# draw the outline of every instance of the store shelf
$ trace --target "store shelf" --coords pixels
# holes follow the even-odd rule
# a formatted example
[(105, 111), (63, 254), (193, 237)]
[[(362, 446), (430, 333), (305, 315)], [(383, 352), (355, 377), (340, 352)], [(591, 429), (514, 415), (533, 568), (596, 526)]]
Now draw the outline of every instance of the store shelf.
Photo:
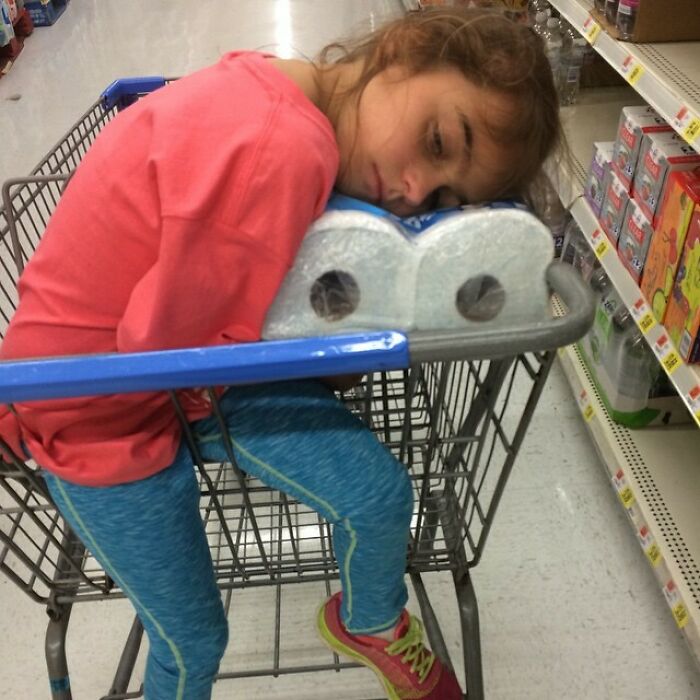
[(592, 0), (550, 0), (551, 4), (587, 39), (601, 56), (652, 106), (696, 149), (700, 151), (700, 42), (689, 42), (650, 44), (635, 44), (617, 41), (591, 16)]
[(700, 432), (692, 426), (655, 428), (631, 431), (617, 424), (610, 419), (576, 348), (571, 346), (559, 350), (560, 363), (581, 409), (583, 418), (628, 517), (669, 605), (669, 609), (696, 659), (700, 662), (700, 511), (697, 506), (700, 501), (700, 467), (697, 456), (700, 452)]
[(563, 162), (558, 172), (550, 174), (562, 201), (570, 210), (627, 307), (631, 311), (651, 348), (655, 353), (700, 427), (700, 365), (688, 365), (683, 362), (671, 342), (667, 332), (654, 318), (649, 305), (637, 285), (619, 259), (615, 249), (603, 232), (594, 213), (582, 194), (591, 158), (593, 141), (614, 141), (621, 106), (638, 103), (640, 99), (633, 91), (626, 88), (608, 88), (582, 92), (579, 105), (563, 109), (563, 118), (571, 151), (571, 162)]

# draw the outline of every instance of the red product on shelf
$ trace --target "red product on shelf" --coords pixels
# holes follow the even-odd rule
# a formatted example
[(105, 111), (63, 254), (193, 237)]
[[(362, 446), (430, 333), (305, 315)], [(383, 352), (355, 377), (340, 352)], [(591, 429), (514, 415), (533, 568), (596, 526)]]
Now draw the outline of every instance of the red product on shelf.
[(613, 166), (618, 176), (629, 192), (636, 169), (642, 140), (644, 134), (660, 132), (671, 132), (672, 128), (650, 107), (644, 106), (636, 107), (623, 107), (619, 121), (613, 161)]
[(653, 236), (653, 227), (635, 200), (630, 199), (618, 245), (618, 254), (623, 264), (628, 270), (635, 281), (639, 283), (650, 243)]
[(690, 170), (700, 166), (700, 154), (687, 144), (675, 132), (665, 133), (644, 134), (637, 167), (632, 187), (632, 195), (644, 212), (647, 218), (654, 223), (658, 223), (658, 215), (659, 205), (663, 198), (663, 192), (669, 173), (675, 171)]
[(660, 322), (664, 321), (668, 300), (673, 290), (675, 278), (689, 225), (693, 212), (700, 201), (700, 169), (692, 171), (676, 172), (671, 174), (662, 205), (659, 222), (652, 238), (642, 278), (641, 289), (651, 305), (656, 317)]
[(691, 363), (700, 362), (700, 204), (696, 204), (691, 218), (679, 267), (672, 293), (669, 299), (665, 319), (665, 326), (684, 360)]

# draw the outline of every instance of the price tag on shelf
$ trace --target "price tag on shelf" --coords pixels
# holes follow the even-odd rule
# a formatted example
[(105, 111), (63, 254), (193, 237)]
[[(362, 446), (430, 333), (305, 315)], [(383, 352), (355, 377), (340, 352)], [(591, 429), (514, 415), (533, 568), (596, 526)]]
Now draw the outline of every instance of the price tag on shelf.
[(595, 410), (592, 405), (590, 398), (587, 393), (585, 389), (580, 392), (578, 397), (578, 401), (580, 409), (586, 422), (588, 422), (593, 418), (595, 414)]
[(642, 545), (644, 551), (653, 566), (657, 566), (662, 559), (662, 556), (660, 550), (647, 526), (642, 526), (638, 531), (638, 537)]
[(618, 494), (625, 508), (630, 509), (635, 502), (635, 498), (631, 488), (627, 482), (622, 469), (621, 469), (613, 476), (613, 483)]
[(623, 61), (621, 67), (622, 74), (630, 85), (634, 86), (644, 74), (645, 70), (641, 63), (631, 55), (629, 53)]
[(586, 38), (591, 45), (594, 45), (598, 38), (601, 32), (601, 27), (599, 23), (594, 20), (590, 14), (583, 24), (583, 33)]
[(671, 608), (673, 615), (678, 627), (682, 629), (686, 626), (689, 620), (689, 616), (688, 611), (673, 580), (669, 580), (664, 587), (663, 591), (668, 603)]
[(688, 393), (686, 397), (696, 421), (700, 424), (700, 384), (696, 384)]
[(688, 107), (683, 106), (679, 111), (673, 120), (673, 125), (676, 129), (690, 145), (694, 144), (700, 134), (700, 118), (696, 115)]
[(653, 347), (654, 352), (668, 373), (671, 374), (679, 368), (683, 364), (681, 359), (667, 334), (663, 333), (655, 343)]
[(643, 334), (647, 334), (656, 324), (655, 318), (648, 304), (644, 298), (640, 297), (630, 309), (632, 315)]
[(592, 233), (591, 238), (592, 246), (598, 259), (602, 259), (611, 249), (610, 243), (605, 235), (600, 229), (597, 229)]

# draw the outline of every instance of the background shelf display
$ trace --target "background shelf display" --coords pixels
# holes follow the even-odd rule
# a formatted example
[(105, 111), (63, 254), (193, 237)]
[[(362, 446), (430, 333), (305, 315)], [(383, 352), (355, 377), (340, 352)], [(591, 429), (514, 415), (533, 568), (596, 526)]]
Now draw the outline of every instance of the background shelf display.
[(591, 207), (582, 195), (595, 141), (609, 141), (614, 139), (621, 108), (626, 105), (642, 103), (641, 98), (628, 88), (603, 88), (583, 91), (578, 105), (563, 109), (565, 128), (571, 151), (570, 162), (564, 162), (557, 172), (551, 175), (564, 205), (569, 207), (572, 215), (580, 227), (626, 306), (630, 309), (646, 340), (658, 358), (698, 425), (700, 427), (700, 365), (686, 365), (673, 347), (663, 326), (657, 322), (638, 286), (619, 259), (613, 245), (604, 234)]
[(582, 34), (602, 57), (680, 134), (696, 149), (700, 150), (700, 58), (700, 42), (665, 43), (655, 44), (634, 44), (616, 41), (591, 15), (593, 5), (591, 0), (550, 0), (550, 4)]
[[(616, 41), (590, 19), (591, 2), (587, 0), (550, 0), (552, 4), (628, 82), (626, 87), (582, 90), (578, 104), (561, 110), (571, 154), (550, 174), (564, 205), (568, 207), (626, 306), (630, 309), (647, 341), (700, 426), (700, 366), (683, 363), (630, 274), (619, 259), (614, 246), (603, 233), (596, 216), (583, 194), (595, 141), (614, 141), (621, 110), (624, 106), (650, 103), (695, 149), (700, 151), (700, 133), (695, 134), (700, 106), (700, 43), (632, 45)], [(665, 596), (671, 612), (696, 658), (700, 662), (700, 526), (697, 505), (700, 500), (700, 432), (693, 424), (682, 428), (650, 428), (632, 431), (615, 423), (609, 416), (577, 349), (572, 346), (559, 351), (562, 367), (581, 409), (584, 421)]]
[(576, 348), (570, 346), (559, 351), (561, 365), (578, 401), (585, 423), (617, 494), (660, 585), (675, 621), (696, 659), (700, 662), (700, 528), (698, 524), (697, 504), (700, 500), (700, 472), (696, 458), (700, 451), (700, 432), (692, 426), (672, 428), (649, 428), (631, 431), (611, 420)]

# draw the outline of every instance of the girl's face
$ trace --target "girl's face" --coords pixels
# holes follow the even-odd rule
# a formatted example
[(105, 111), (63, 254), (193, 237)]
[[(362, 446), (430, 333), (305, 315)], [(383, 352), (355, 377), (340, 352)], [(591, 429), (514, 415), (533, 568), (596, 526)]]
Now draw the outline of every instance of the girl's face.
[(412, 75), (400, 67), (391, 67), (373, 78), (362, 93), (357, 109), (344, 109), (336, 124), (336, 134), (340, 151), (340, 169), (336, 186), (341, 192), (373, 203), (401, 216), (409, 216), (430, 209), (467, 203), (476, 203), (502, 196), (516, 155), (513, 149), (497, 143), (489, 131), (489, 126), (503, 129), (514, 116), (515, 105), (510, 97), (473, 84), (455, 69), (448, 68)]

